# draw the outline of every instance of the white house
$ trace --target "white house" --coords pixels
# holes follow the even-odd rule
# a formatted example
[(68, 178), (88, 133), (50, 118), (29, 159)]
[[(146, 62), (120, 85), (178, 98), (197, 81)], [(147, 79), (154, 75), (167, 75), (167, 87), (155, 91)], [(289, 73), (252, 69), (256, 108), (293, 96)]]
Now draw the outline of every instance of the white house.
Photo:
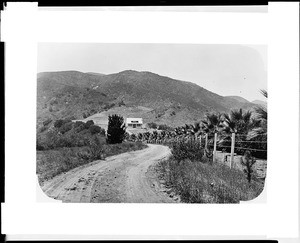
[(142, 118), (127, 118), (126, 121), (126, 127), (130, 129), (131, 128), (142, 128), (143, 122)]

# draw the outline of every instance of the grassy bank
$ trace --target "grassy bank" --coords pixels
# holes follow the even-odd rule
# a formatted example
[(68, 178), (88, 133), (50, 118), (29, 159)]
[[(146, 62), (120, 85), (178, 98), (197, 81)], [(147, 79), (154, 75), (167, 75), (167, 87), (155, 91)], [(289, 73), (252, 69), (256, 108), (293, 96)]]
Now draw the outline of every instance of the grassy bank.
[(179, 162), (174, 159), (168, 159), (170, 160), (160, 162), (156, 168), (159, 174), (161, 180), (165, 181), (165, 185), (173, 190), (175, 194), (180, 195), (182, 202), (189, 203), (238, 203), (242, 200), (243, 201), (254, 199), (262, 192), (264, 184), (255, 178), (249, 184), (244, 173), (238, 170), (232, 169), (224, 165), (215, 163), (215, 164), (192, 161), (188, 159)]
[(100, 159), (104, 159), (106, 157), (126, 152), (138, 150), (148, 147), (146, 145), (140, 142), (132, 143), (134, 142), (124, 142), (120, 144), (105, 144), (92, 147), (93, 146), (75, 147), (67, 148), (67, 147), (51, 150), (37, 151), (37, 166), (36, 170), (40, 184), (41, 184), (46, 180), (50, 179), (57, 175), (61, 173), (66, 172), (76, 167), (89, 163), (94, 160)]

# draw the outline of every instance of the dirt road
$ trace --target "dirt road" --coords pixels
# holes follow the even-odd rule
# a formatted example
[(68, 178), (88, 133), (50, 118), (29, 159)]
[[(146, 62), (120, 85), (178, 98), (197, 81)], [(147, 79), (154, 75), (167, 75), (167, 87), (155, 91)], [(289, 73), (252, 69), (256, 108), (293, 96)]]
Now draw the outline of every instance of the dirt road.
[(42, 189), (49, 197), (66, 202), (95, 202), (93, 203), (104, 202), (106, 203), (111, 202), (116, 203), (120, 202), (135, 203), (172, 203), (176, 202), (177, 198), (171, 198), (165, 193), (153, 171), (148, 167), (166, 158), (170, 155), (170, 151), (168, 147), (160, 145), (154, 145), (150, 144), (148, 148), (139, 151), (129, 152), (107, 158), (106, 160), (99, 160), (77, 168), (57, 176), (43, 184)]

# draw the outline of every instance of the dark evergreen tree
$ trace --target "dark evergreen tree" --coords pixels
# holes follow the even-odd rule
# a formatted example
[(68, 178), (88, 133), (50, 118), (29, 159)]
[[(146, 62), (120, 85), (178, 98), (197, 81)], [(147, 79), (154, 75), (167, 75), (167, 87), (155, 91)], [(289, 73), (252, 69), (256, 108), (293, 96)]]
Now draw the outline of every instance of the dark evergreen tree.
[(126, 130), (125, 129), (124, 118), (121, 116), (114, 114), (116, 115), (109, 115), (107, 134), (107, 143), (111, 144), (122, 143), (122, 142), (125, 138), (125, 134)]

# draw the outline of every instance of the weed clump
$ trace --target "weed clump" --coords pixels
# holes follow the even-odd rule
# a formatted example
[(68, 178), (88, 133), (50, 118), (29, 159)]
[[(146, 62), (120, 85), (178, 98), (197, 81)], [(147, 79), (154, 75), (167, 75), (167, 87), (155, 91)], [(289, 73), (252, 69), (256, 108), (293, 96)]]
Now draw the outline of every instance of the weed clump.
[(243, 201), (251, 200), (259, 195), (263, 189), (263, 184), (253, 180), (250, 185), (241, 170), (231, 169), (225, 165), (214, 163), (213, 164), (200, 162), (196, 163), (188, 159), (183, 160), (180, 164), (173, 158), (160, 162), (157, 166), (160, 176), (165, 182), (166, 187), (172, 188), (176, 194), (180, 196), (182, 202), (189, 203), (238, 203), (242, 200)]
[(180, 140), (182, 141), (174, 142), (171, 146), (171, 152), (173, 156), (174, 159), (179, 162), (180, 161), (187, 159), (188, 159), (191, 161), (201, 161), (204, 154), (204, 149), (203, 149), (198, 141), (194, 141), (188, 140), (189, 141)]

